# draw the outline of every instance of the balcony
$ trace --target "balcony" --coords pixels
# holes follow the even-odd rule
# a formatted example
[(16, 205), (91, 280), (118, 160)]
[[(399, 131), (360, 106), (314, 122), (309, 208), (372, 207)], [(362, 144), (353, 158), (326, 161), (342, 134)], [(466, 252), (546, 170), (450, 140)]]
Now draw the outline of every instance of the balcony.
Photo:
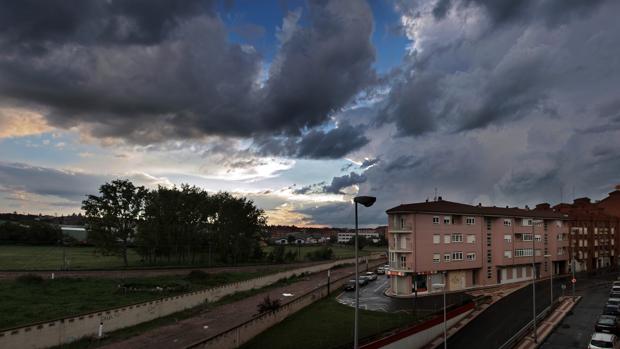
[(412, 233), (412, 227), (407, 225), (403, 225), (405, 226), (395, 227), (390, 227), (389, 229), (389, 233)]
[(390, 263), (389, 266), (391, 271), (402, 272), (412, 272), (412, 271), (411, 267), (410, 267), (405, 264), (404, 264), (397, 262), (392, 262), (394, 263)]

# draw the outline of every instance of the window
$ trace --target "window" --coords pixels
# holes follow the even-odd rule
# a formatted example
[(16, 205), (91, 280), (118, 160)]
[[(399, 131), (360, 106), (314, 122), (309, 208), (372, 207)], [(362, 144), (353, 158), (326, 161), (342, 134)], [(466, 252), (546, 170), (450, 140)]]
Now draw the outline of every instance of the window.
[(530, 218), (525, 218), (523, 219), (522, 220), (522, 226), (532, 226), (533, 222), (534, 221)]
[(467, 260), (470, 261), (475, 261), (476, 257), (476, 254), (472, 252), (471, 253), (467, 253)]
[(507, 243), (511, 243), (512, 241), (512, 236), (508, 234), (504, 235), (504, 241)]
[(512, 258), (512, 251), (510, 250), (505, 250), (504, 253), (504, 257), (507, 258)]
[(533, 251), (531, 248), (527, 248), (525, 249), (515, 249), (515, 257), (529, 257), (533, 256)]
[(473, 217), (466, 217), (466, 224), (471, 225), (475, 224), (475, 218)]
[(504, 219), (503, 221), (503, 225), (509, 227), (512, 225), (512, 220), (510, 219)]
[(402, 217), (401, 215), (400, 220), (400, 228), (404, 228), (405, 226), (405, 221), (406, 223), (405, 217)]
[(542, 235), (538, 235), (538, 234), (534, 236), (534, 240), (538, 242), (542, 241), (541, 236)]
[(463, 235), (460, 233), (453, 233), (451, 236), (451, 241), (454, 243), (463, 242)]
[(452, 260), (456, 261), (457, 260), (463, 260), (463, 252), (453, 252), (452, 255)]
[(399, 267), (403, 269), (406, 269), (406, 255), (400, 255), (400, 262)]
[(523, 233), (525, 234), (522, 234), (522, 241), (532, 241), (532, 234), (527, 233)]
[(444, 254), (444, 262), (450, 262), (451, 258), (451, 256), (448, 252), (447, 254)]
[(476, 239), (476, 236), (472, 234), (471, 234), (467, 236), (467, 243), (475, 243)]
[(444, 224), (451, 224), (452, 222), (451, 216), (444, 216)]
[(434, 234), (433, 237), (433, 243), (435, 244), (439, 244), (441, 239), (439, 234)]
[(440, 263), (440, 254), (436, 253), (437, 254), (433, 254), (433, 263)]
[(433, 216), (432, 220), (433, 224), (439, 224), (439, 217), (437, 216)]
[(535, 251), (535, 255), (537, 256), (541, 256), (542, 254), (540, 249), (536, 249)]
[(447, 235), (444, 235), (444, 242), (445, 244), (449, 244), (451, 240), (451, 236), (449, 234), (445, 234)]
[(556, 222), (556, 226), (560, 228), (562, 227), (562, 221), (558, 220)]

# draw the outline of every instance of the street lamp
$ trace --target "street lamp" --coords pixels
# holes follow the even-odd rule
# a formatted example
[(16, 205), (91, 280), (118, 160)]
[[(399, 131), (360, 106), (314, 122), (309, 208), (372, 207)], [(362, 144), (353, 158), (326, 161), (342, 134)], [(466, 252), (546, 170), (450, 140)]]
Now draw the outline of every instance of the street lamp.
[(359, 314), (358, 316), (359, 302), (359, 271), (358, 248), (358, 203), (366, 207), (370, 207), (375, 203), (376, 199), (375, 197), (367, 196), (359, 196), (354, 198), (355, 206), (355, 271), (355, 308), (354, 331), (354, 349), (358, 349), (358, 322)]
[(553, 266), (553, 262), (551, 259), (551, 255), (549, 254), (545, 254), (544, 257), (549, 260), (550, 264), (550, 307), (552, 306), (554, 301), (553, 294), (553, 270), (554, 270)]
[(445, 277), (446, 279), (445, 271), (443, 274), (443, 279), (444, 283), (440, 284), (433, 284), (432, 287), (434, 289), (442, 289), (443, 293), (443, 323), (444, 341), (443, 339), (444, 345), (444, 349), (448, 348), (447, 347), (447, 330), (446, 297), (446, 282)]
[(533, 304), (533, 326), (534, 332), (533, 330), (534, 343), (537, 343), (536, 314), (536, 300), (535, 285), (536, 279), (535, 256), (535, 225), (543, 222), (543, 220), (532, 220), (531, 222), (532, 228), (532, 232), (531, 236), (532, 240), (532, 280)]

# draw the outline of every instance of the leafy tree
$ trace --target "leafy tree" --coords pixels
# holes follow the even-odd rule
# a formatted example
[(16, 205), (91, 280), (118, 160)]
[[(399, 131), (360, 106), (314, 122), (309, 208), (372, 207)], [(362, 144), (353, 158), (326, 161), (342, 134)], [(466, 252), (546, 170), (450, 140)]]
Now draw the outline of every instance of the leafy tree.
[(276, 263), (282, 263), (284, 262), (285, 254), (285, 247), (281, 245), (277, 245), (279, 246), (275, 246), (273, 252), (272, 251), (273, 257), (272, 261)]
[(87, 223), (86, 227), (90, 241), (102, 252), (122, 256), (125, 266), (128, 266), (127, 253), (129, 245), (133, 240), (139, 219), (143, 216), (147, 190), (141, 186), (136, 187), (133, 183), (128, 180), (119, 179), (103, 184), (99, 190), (100, 196), (90, 195), (82, 204)]

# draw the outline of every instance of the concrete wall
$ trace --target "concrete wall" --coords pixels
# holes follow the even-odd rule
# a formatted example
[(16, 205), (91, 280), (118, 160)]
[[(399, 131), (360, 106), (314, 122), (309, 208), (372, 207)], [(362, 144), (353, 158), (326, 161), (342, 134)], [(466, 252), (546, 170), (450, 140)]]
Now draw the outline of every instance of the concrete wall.
[[(317, 265), (294, 269), (223, 286), (159, 299), (151, 301), (63, 318), (0, 331), (0, 348), (24, 348), (33, 349), (50, 347), (68, 343), (87, 336), (96, 336), (101, 322), (104, 333), (132, 326), (197, 306), (205, 302), (213, 302), (237, 292), (255, 289), (270, 285), (281, 279), (304, 273), (314, 273), (324, 271), (339, 265), (354, 263), (354, 259), (350, 258)], [(369, 259), (379, 259), (384, 257), (373, 255)]]
[[(389, 349), (415, 349), (423, 347), (432, 341), (443, 333), (443, 315), (438, 316), (425, 322), (403, 330), (384, 338), (361, 346), (361, 349), (376, 349), (380, 348)], [(447, 327), (449, 328), (458, 322), (474, 310), (474, 304), (470, 303), (447, 313)]]
[[(214, 349), (229, 349), (236, 348), (249, 341), (256, 336), (271, 327), (277, 324), (289, 316), (309, 305), (327, 296), (328, 294), (326, 285), (322, 285), (307, 293), (281, 306), (278, 310), (264, 314), (236, 327), (212, 337), (200, 341), (186, 347), (185, 349), (193, 348)], [(347, 275), (331, 282), (330, 287), (330, 293), (336, 291), (348, 281), (353, 273)], [(370, 269), (382, 264), (383, 262), (379, 263), (369, 264)]]

